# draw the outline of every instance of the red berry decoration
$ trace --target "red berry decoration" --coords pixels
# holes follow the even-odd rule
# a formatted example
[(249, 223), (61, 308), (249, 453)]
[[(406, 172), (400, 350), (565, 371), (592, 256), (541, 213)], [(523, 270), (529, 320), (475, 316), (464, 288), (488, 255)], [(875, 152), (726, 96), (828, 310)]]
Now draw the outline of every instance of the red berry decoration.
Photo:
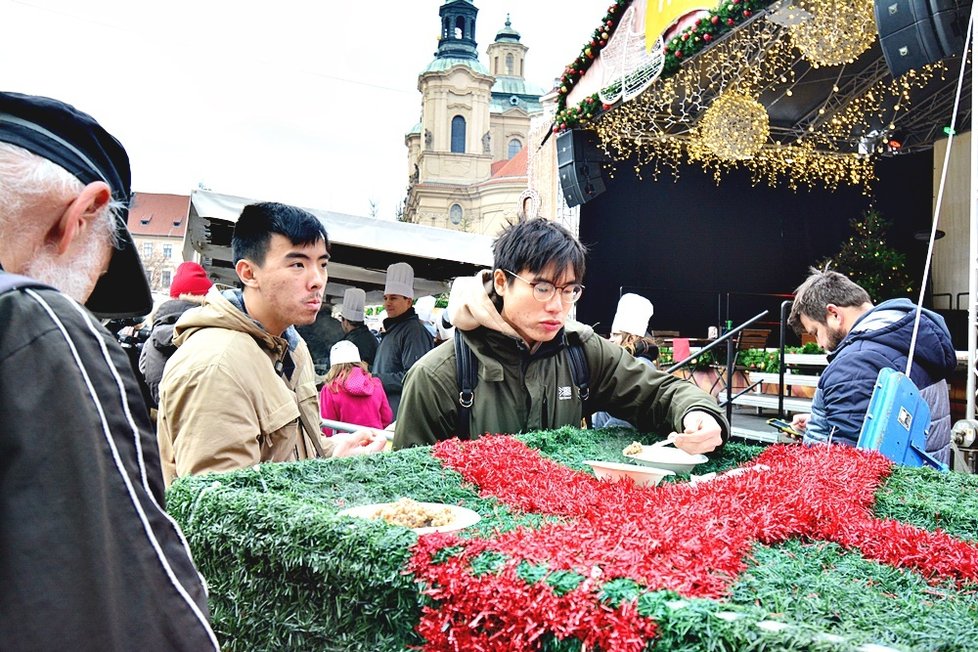
[(729, 26), (733, 26), (735, 23), (734, 19), (732, 18), (727, 18), (726, 23)]
[(708, 33), (707, 33), (703, 35), (703, 40), (706, 42), (708, 42), (712, 40), (712, 35)]
[(599, 46), (603, 47), (606, 45), (606, 41), (605, 40), (601, 40), (600, 42), (599, 40)]
[(715, 15), (711, 17), (711, 22), (713, 25), (717, 25), (720, 21), (720, 17)]
[(682, 51), (680, 50), (676, 50), (675, 55), (675, 56), (677, 59), (681, 59), (682, 57)]
[(602, 104), (602, 109), (606, 111), (607, 111), (611, 109), (612, 105), (608, 104), (604, 103), (606, 104)]
[(750, 17), (751, 15), (751, 11), (749, 10), (744, 10), (743, 12), (743, 16), (746, 17)]
[(689, 38), (690, 34), (687, 32), (686, 32), (681, 37), (683, 41), (687, 41)]

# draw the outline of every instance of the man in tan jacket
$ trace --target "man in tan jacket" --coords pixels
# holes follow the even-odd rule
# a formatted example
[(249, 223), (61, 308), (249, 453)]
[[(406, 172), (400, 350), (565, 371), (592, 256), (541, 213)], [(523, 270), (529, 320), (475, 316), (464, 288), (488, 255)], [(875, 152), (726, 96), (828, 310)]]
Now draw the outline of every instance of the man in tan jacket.
[(158, 438), (164, 477), (168, 485), (177, 476), (245, 468), (263, 462), (281, 462), (323, 456), (340, 456), (381, 451), (386, 442), (382, 435), (365, 431), (322, 438), (313, 362), (306, 345), (293, 326), (313, 323), (320, 309), (326, 283), (329, 242), (324, 226), (315, 216), (298, 208), (274, 202), (246, 206), (235, 226), (232, 242), (235, 270), (244, 289), (221, 292), (212, 287), (201, 307), (187, 311), (175, 325), (174, 342), (178, 348), (166, 365), (160, 387)]

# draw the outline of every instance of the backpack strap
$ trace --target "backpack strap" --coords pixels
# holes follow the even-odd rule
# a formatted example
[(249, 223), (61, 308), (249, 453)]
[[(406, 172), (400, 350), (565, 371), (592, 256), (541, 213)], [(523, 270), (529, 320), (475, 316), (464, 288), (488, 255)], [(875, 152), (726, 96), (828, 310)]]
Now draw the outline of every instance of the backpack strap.
[(17, 289), (25, 289), (29, 288), (38, 289), (54, 289), (50, 286), (28, 277), (23, 276), (6, 272), (0, 269), (0, 294)]
[[(470, 416), (474, 401), (474, 391), (478, 383), (478, 362), (470, 347), (461, 335), (460, 331), (456, 329), (454, 339), (457, 377), (459, 389), (456, 434), (460, 439), (466, 440), (471, 438)], [(589, 366), (581, 343), (568, 343), (565, 333), (564, 339), (565, 349), (571, 362), (573, 381), (577, 388), (582, 404), (582, 417), (589, 413), (583, 406), (590, 396), (589, 377)]]
[(565, 337), (566, 350), (571, 363), (572, 369), (573, 380), (578, 389), (582, 404), (588, 400), (590, 394), (589, 381), (589, 368), (586, 357), (584, 353), (583, 346), (580, 342), (574, 344), (568, 343)]
[(457, 377), (459, 389), (456, 434), (462, 440), (470, 439), (471, 435), (470, 417), (472, 407), (474, 403), (474, 391), (478, 383), (477, 361), (473, 352), (462, 336), (460, 330), (456, 328), (454, 338)]

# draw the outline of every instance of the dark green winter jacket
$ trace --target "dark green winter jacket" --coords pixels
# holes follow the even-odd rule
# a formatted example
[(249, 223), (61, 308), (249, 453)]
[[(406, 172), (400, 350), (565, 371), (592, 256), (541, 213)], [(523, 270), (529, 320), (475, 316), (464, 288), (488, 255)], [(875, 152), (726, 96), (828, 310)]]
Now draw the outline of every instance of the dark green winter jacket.
[[(564, 330), (549, 342), (542, 343), (532, 355), (521, 340), (484, 327), (462, 333), (478, 360), (478, 382), (470, 415), (470, 431), (473, 437), (486, 433), (516, 433), (581, 424), (583, 409), (564, 342), (582, 342), (589, 369), (590, 398), (587, 402), (587, 412), (604, 411), (635, 424), (639, 431), (666, 434), (671, 431), (683, 432), (683, 415), (694, 409), (712, 413), (721, 425), (724, 441), (729, 433), (729, 426), (713, 398), (690, 383), (643, 365), (621, 347), (595, 334), (590, 327), (569, 321)], [(437, 347), (418, 361), (406, 375), (393, 447), (397, 449), (430, 444), (452, 437), (456, 431), (459, 398), (454, 341), (450, 340)]]

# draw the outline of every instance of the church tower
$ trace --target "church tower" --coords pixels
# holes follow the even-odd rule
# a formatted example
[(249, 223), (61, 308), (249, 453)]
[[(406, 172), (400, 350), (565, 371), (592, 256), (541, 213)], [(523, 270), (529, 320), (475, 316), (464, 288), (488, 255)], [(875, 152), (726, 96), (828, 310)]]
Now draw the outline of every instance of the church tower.
[(438, 46), (433, 59), (418, 77), (418, 89), (422, 95), (421, 120), (405, 137), (408, 154), (409, 185), (402, 219), (406, 221), (485, 233), (496, 233), (497, 226), (516, 213), (516, 199), (526, 186), (524, 152), (521, 174), (511, 165), (502, 178), (497, 178), (503, 167), (526, 147), (530, 113), (540, 110), (539, 98), (544, 91), (526, 84), (523, 75), (526, 46), (520, 43), (520, 34), (513, 30), (508, 15), (505, 25), (488, 49), (492, 71), (480, 61), (475, 38), (478, 9), (471, 0), (447, 0), (439, 8), (440, 28)]

